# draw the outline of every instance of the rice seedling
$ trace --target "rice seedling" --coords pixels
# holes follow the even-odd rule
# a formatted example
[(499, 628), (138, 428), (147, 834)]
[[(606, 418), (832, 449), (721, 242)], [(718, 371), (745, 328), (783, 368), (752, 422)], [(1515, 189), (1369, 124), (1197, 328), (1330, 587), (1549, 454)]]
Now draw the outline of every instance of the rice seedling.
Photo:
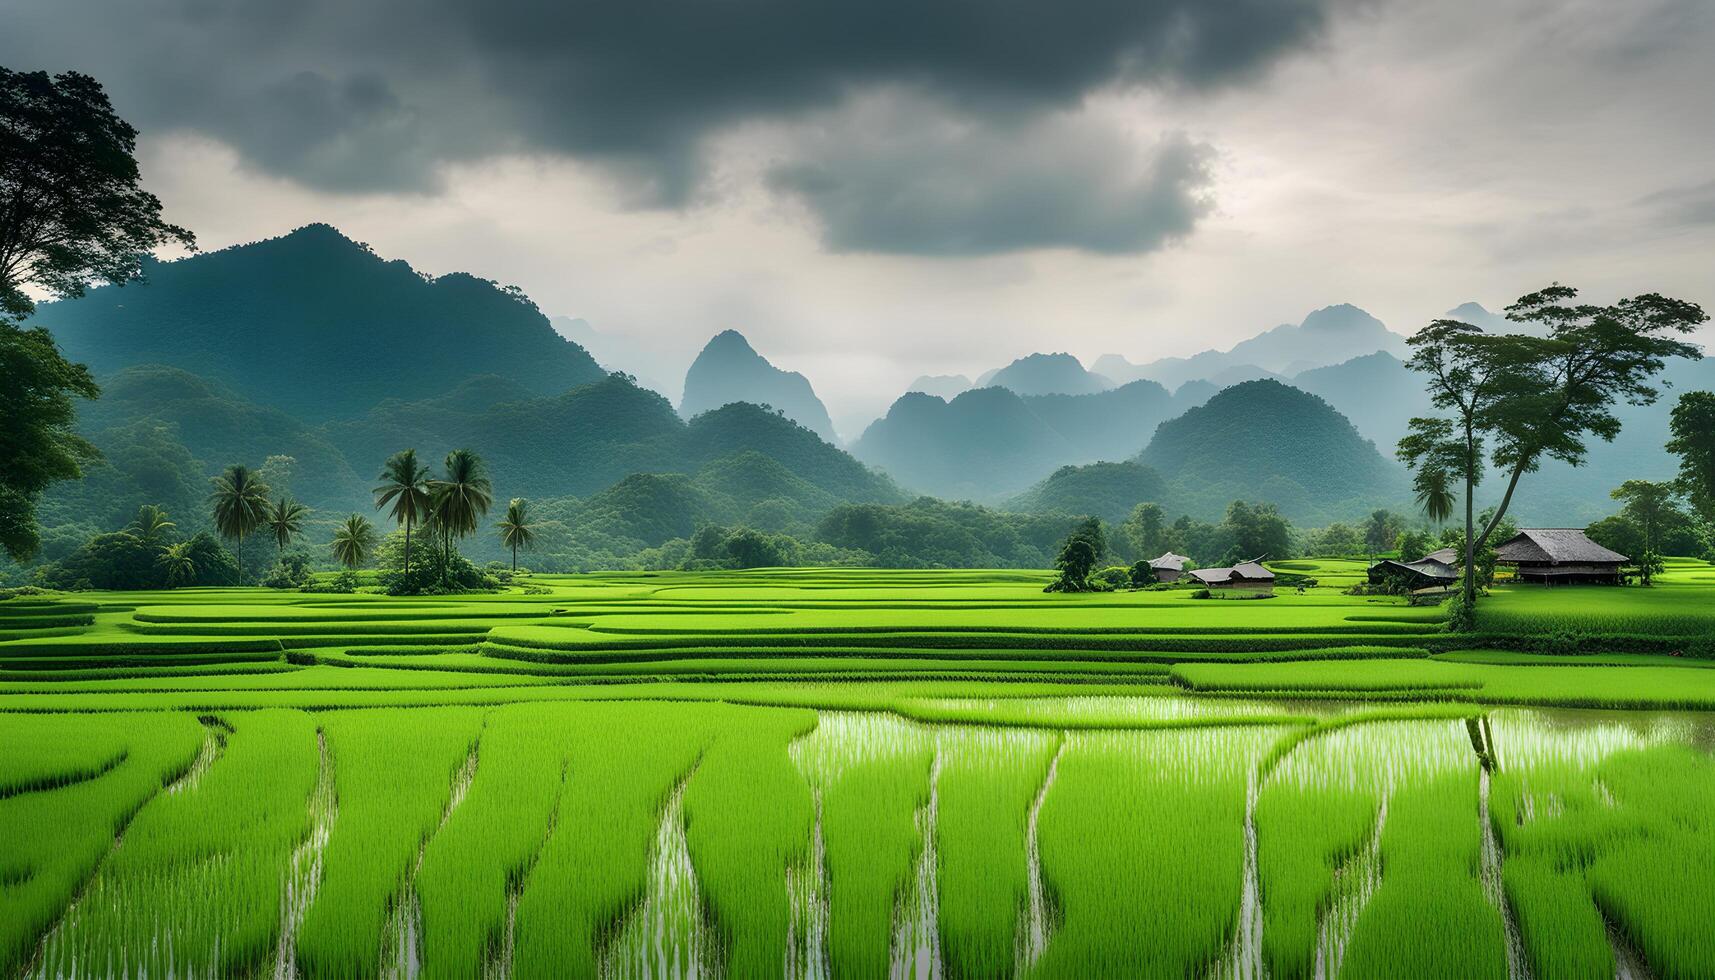
[(568, 746), (562, 708), (552, 705), (518, 705), (492, 711), (483, 729), (475, 772), (465, 797), (429, 841), (414, 886), (421, 910), (423, 974), (429, 977), (476, 977), (502, 951), (511, 901), (549, 832), (564, 784)]
[(1388, 799), (1388, 811), (1381, 838), (1382, 882), (1359, 915), (1340, 971), (1343, 978), (1389, 977), (1502, 978), (1508, 977), (1507, 947), (1502, 917), (1485, 896), (1480, 875), (1482, 836), (1478, 820), (1478, 771), (1474, 756), (1465, 771), (1450, 772), (1397, 787)]
[[(520, 975), (595, 975), (605, 949), (610, 971), (623, 975), (668, 975), (651, 953), (675, 950), (674, 938), (687, 939), (692, 926), (681, 922), (685, 911), (662, 899), (653, 907), (638, 908), (646, 894), (684, 886), (690, 877), (677, 854), (663, 852), (683, 845), (682, 809), (668, 806), (721, 724), (734, 724), (733, 711), (719, 706), (641, 704), (591, 704), (563, 712), (570, 744), (567, 782), (558, 817), (518, 900), (515, 969)], [(660, 939), (658, 931), (676, 929), (675, 934)], [(688, 911), (699, 917), (702, 910), (694, 905)], [(685, 941), (683, 953), (695, 953)]]
[(338, 812), (322, 858), (326, 872), (296, 938), (297, 967), (305, 977), (351, 977), (372, 971), (381, 961), (381, 942), (390, 906), (398, 901), (408, 874), (446, 806), (454, 773), (475, 747), (482, 716), (477, 709), (454, 708), (408, 711), (358, 711), (326, 715), (321, 722), (333, 763)]
[(137, 718), (86, 719), (73, 716), (0, 716), (0, 744), (8, 747), (0, 759), (0, 800), (23, 792), (37, 792), (96, 778), (124, 762), (130, 750), (131, 730), (126, 724), (135, 725)]
[(247, 972), (273, 960), (282, 909), (282, 872), (294, 848), (309, 834), (308, 799), (318, 771), (314, 719), (299, 712), (267, 711), (235, 718), (223, 754), (180, 791), (157, 794), (137, 815), (79, 899), (48, 940), (43, 967), (50, 973), (114, 972), (124, 975), (200, 974), (224, 975)]
[(929, 803), (934, 741), (928, 730), (889, 716), (829, 712), (819, 715), (816, 730), (792, 743), (791, 756), (809, 781), (814, 794), (828, 888), (828, 961), (835, 977), (873, 976), (889, 972), (895, 928), (911, 891), (913, 871), (925, 843), (918, 812)]
[(1049, 926), (1036, 854), (1031, 852), (1033, 816), (1049, 788), (1048, 775), (1061, 740), (1057, 733), (976, 728), (946, 729), (939, 737), (937, 889), (941, 948), (949, 976), (977, 978), (1012, 976), (1017, 965), (1032, 963), (1046, 943)]
[(93, 753), (83, 749), (82, 759), (98, 759), (116, 745), (103, 737), (119, 736), (123, 758), (115, 765), (86, 779), (15, 790), (0, 801), (0, 913), (0, 973), (13, 974), (32, 956), (44, 931), (60, 916), (111, 849), (118, 834), (146, 802), (191, 765), (205, 736), (194, 717), (172, 714), (117, 714), (108, 716), (3, 716), (7, 757), (17, 747), (20, 759), (36, 759), (35, 774), (46, 771), (40, 764), (54, 755), (50, 746), (58, 740), (76, 746), (87, 729)]
[(1270, 783), (1259, 795), (1255, 811), (1263, 919), (1262, 946), (1270, 974), (1280, 980), (1303, 980), (1313, 975), (1323, 922), (1337, 895), (1337, 875), (1369, 842), (1376, 828), (1379, 799), (1375, 793), (1336, 787), (1303, 787), (1280, 781)]
[(1070, 735), (1040, 817), (1041, 867), (1061, 921), (1032, 974), (1040, 976), (1183, 976), (1211, 966), (1224, 951), (1237, 920), (1245, 859), (1244, 822), (1248, 773), (1276, 733), (1266, 728)]
[(728, 976), (769, 976), (782, 972), (789, 935), (789, 904), (786, 883), (786, 866), (803, 862), (811, 837), (814, 805), (807, 785), (787, 754), (788, 743), (813, 729), (816, 715), (805, 710), (757, 709), (746, 713), (744, 725), (727, 727), (716, 737), (689, 783), (685, 793), (686, 838), (725, 956)]
[(1669, 745), (1640, 752), (1619, 754), (1599, 766), (1599, 777), (1618, 809), (1639, 819), (1642, 833), (1616, 837), (1589, 869), (1589, 879), (1596, 902), (1654, 972), (1663, 977), (1694, 977), (1715, 975), (1715, 933), (1708, 928), (1715, 915), (1715, 881), (1711, 858), (1715, 850), (1715, 767), (1706, 756), (1687, 746)]

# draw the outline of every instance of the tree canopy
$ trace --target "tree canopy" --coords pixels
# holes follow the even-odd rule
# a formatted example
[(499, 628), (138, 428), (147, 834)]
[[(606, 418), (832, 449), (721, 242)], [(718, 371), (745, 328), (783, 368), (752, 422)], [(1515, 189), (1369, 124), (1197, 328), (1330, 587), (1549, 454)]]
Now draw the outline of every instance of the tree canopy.
[(1682, 394), (1672, 412), (1670, 425), (1671, 437), (1665, 448), (1681, 458), (1678, 480), (1681, 490), (1706, 522), (1715, 523), (1715, 392), (1695, 391)]
[(156, 247), (171, 242), (194, 248), (191, 233), (162, 221), (160, 201), (141, 188), (134, 153), (136, 131), (116, 115), (100, 83), (80, 73), (16, 72), (0, 67), (0, 460), (0, 545), (16, 561), (33, 556), (40, 545), (35, 512), (36, 501), (49, 482), (81, 476), (80, 465), (96, 457), (92, 445), (72, 431), (76, 398), (95, 398), (100, 392), (86, 368), (67, 360), (45, 328), (24, 330), (18, 325), (36, 309), (27, 286), (56, 297), (81, 296), (91, 283), (122, 284), (140, 274), (144, 258)]

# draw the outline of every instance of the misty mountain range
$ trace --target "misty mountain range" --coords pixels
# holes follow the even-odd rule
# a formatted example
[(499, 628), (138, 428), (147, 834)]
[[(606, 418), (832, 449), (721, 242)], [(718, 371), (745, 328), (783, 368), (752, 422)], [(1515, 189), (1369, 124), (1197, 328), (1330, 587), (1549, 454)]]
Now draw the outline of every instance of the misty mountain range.
[[(1136, 364), (1110, 353), (1088, 367), (1063, 351), (1031, 354), (977, 376), (923, 377), (843, 449), (810, 378), (778, 368), (734, 329), (715, 334), (674, 385), (677, 369), (646, 345), (569, 318), (548, 319), (522, 294), (464, 274), (428, 278), (320, 224), (278, 238), (148, 267), (149, 283), (95, 289), (82, 299), (45, 304), (38, 315), (72, 358), (91, 365), (108, 393), (84, 409), (81, 425), (99, 445), (146, 441), (209, 472), (226, 463), (282, 455), (295, 459), (294, 488), (313, 507), (356, 508), (367, 500), (368, 477), (388, 453), (411, 444), (430, 455), (467, 444), (491, 458), (502, 493), (592, 500), (640, 474), (680, 474), (683, 482), (649, 483), (651, 498), (674, 502), (677, 528), (705, 508), (741, 520), (755, 507), (808, 519), (840, 502), (891, 502), (925, 494), (1019, 509), (1101, 513), (1118, 518), (1138, 500), (1155, 499), (1173, 512), (1211, 518), (1231, 499), (1271, 500), (1300, 524), (1352, 518), (1375, 506), (1410, 507), (1408, 480), (1391, 451), (1411, 417), (1428, 411), (1421, 384), (1404, 365), (1406, 339), (1354, 305), (1332, 305), (1223, 350)], [(1662, 451), (1673, 390), (1657, 406), (1625, 409), (1626, 428), (1617, 443), (1593, 445), (1590, 464), (1577, 470), (1554, 464), (1526, 478), (1518, 505), (1521, 520), (1578, 525), (1612, 511), (1606, 492), (1624, 479), (1669, 477), (1675, 462)], [(1700, 363), (1671, 366), (1674, 389), (1715, 387), (1715, 370)], [(1490, 329), (1507, 322), (1474, 303), (1449, 313)]]

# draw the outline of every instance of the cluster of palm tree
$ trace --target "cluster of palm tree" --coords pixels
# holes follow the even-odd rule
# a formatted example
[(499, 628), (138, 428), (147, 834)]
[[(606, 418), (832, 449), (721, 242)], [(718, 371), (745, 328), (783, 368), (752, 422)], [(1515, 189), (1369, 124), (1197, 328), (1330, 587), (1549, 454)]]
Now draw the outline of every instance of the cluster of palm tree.
[[(456, 541), (476, 533), (493, 503), (493, 487), (482, 458), (470, 449), (453, 450), (445, 457), (442, 476), (435, 478), (413, 449), (403, 450), (386, 459), (375, 492), (377, 508), (387, 510), (390, 516), (405, 532), (403, 563), (405, 572), (409, 573), (413, 530), (419, 527), (440, 540), (448, 568)], [(531, 546), (535, 535), (527, 517), (527, 501), (514, 497), (498, 526), (502, 543), (512, 550), (514, 572), (517, 565), (517, 550)]]
[[(472, 450), (454, 450), (446, 456), (441, 477), (436, 477), (411, 448), (387, 458), (374, 491), (377, 509), (384, 510), (405, 532), (403, 565), (409, 575), (413, 532), (426, 532), (437, 539), (449, 566), (456, 541), (476, 533), (493, 503), (493, 487), (482, 458)], [(270, 500), (270, 488), (247, 466), (233, 465), (215, 479), (210, 501), (214, 525), (221, 535), (241, 546), (246, 538), (261, 529), (273, 537), (281, 557), (293, 540), (301, 535), (310, 509), (285, 495)], [(335, 531), (331, 546), (334, 559), (351, 570), (360, 567), (374, 554), (379, 538), (376, 528), (364, 515), (352, 514)], [(512, 498), (497, 526), (502, 544), (511, 550), (513, 571), (517, 570), (517, 552), (531, 547), (536, 537), (525, 498)], [(195, 567), (184, 568), (188, 555), (162, 560), (169, 578), (189, 579)], [(173, 525), (163, 513), (141, 516), (157, 522), (151, 535)]]
[[(294, 538), (302, 534), (304, 521), (310, 513), (310, 509), (285, 495), (270, 501), (270, 489), (255, 472), (243, 465), (234, 464), (214, 480), (214, 489), (209, 497), (215, 529), (225, 538), (236, 541), (241, 550), (244, 538), (263, 528), (274, 538), (281, 557)], [(242, 553), (238, 557), (242, 577)]]

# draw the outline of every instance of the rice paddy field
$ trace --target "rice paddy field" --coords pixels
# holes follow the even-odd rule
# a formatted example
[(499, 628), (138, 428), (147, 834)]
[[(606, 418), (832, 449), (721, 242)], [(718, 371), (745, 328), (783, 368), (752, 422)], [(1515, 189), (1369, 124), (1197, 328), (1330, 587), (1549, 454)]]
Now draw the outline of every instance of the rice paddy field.
[(1653, 589), (1500, 586), (1481, 606), (1476, 634), (1449, 634), (1440, 608), (1342, 592), (1364, 574), (1359, 562), (1284, 562), (1320, 584), (1265, 600), (1193, 599), (1187, 590), (1045, 595), (1046, 574), (826, 569), (528, 577), (501, 594), (419, 599), (235, 589), (17, 597), (0, 603), (0, 974), (22, 977), (708, 977), (1715, 978), (1715, 682), (1715, 567), (1675, 560)]

